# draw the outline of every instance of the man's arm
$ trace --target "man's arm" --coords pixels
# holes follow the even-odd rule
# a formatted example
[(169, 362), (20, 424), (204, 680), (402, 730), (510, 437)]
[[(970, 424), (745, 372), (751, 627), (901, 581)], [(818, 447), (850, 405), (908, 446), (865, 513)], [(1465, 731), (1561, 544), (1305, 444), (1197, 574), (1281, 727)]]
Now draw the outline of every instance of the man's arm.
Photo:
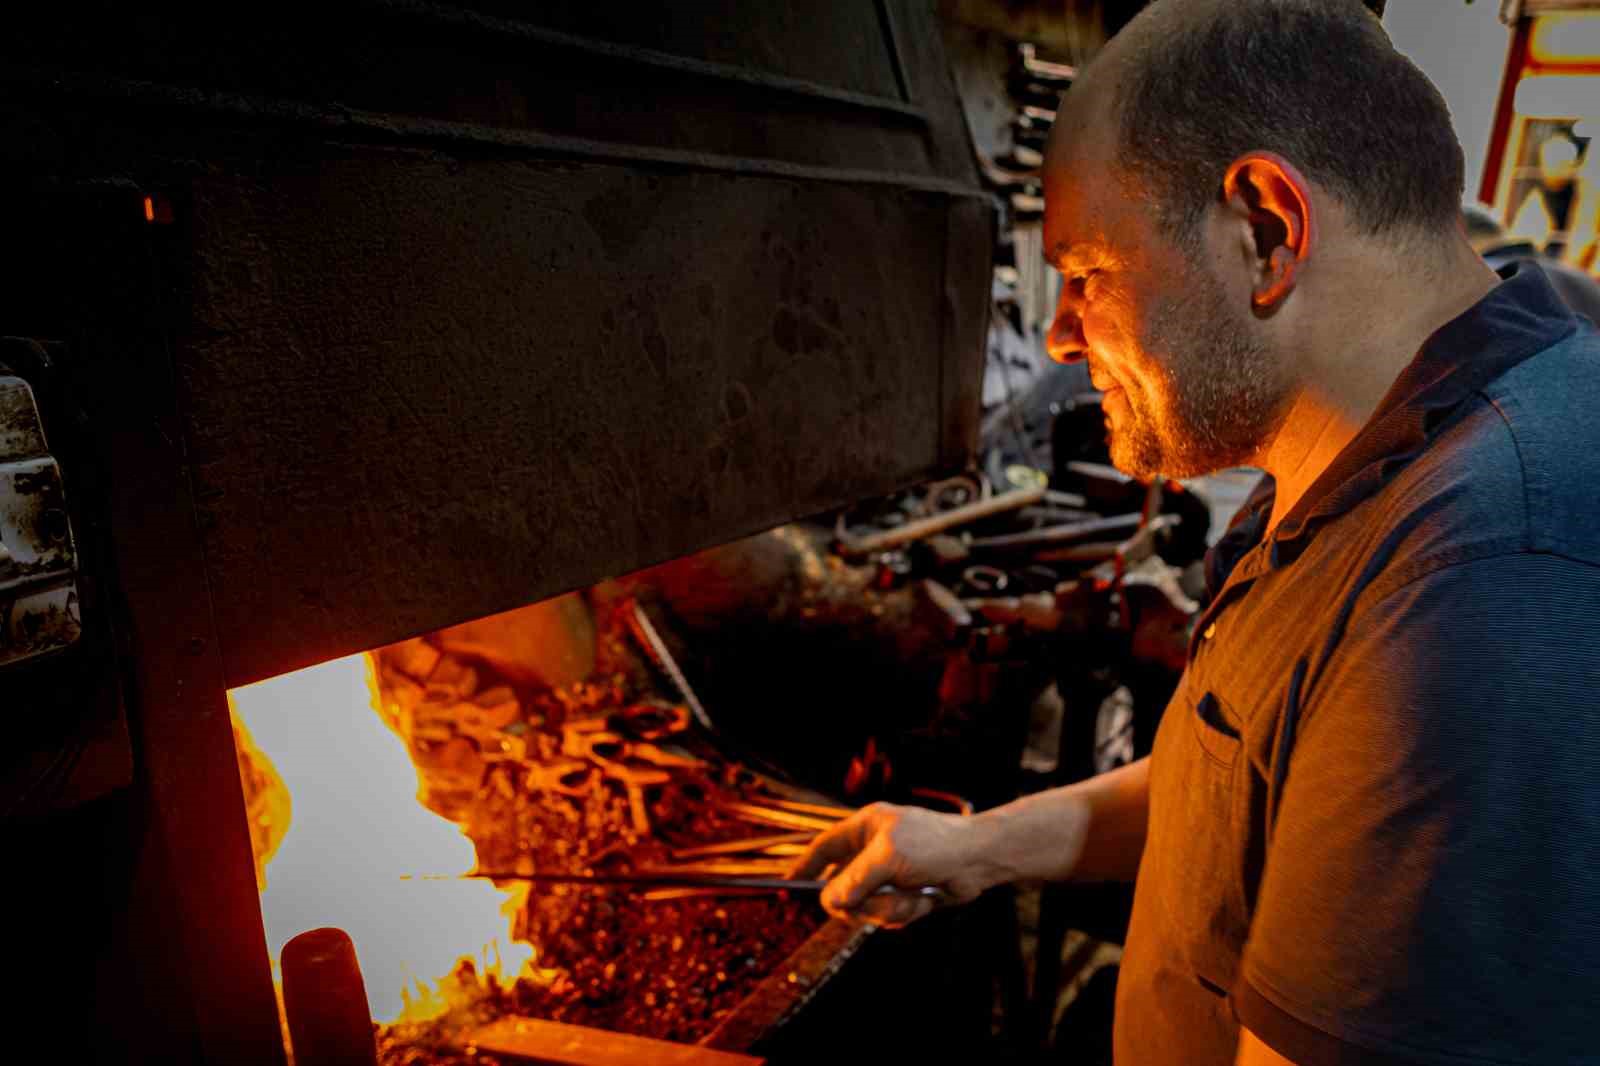
[(1133, 880), (1143, 850), (1148, 812), (1148, 758), (1095, 778), (1038, 794), (968, 818), (916, 808), (874, 803), (820, 836), (793, 869), (793, 877), (816, 877), (829, 867), (842, 866), (823, 893), (821, 902), (833, 913), (890, 925), (904, 924), (932, 910), (932, 903), (920, 896), (899, 893), (874, 896), (884, 884), (909, 889), (930, 885), (939, 887), (956, 902), (969, 901), (993, 885), (1022, 880)]
[(1240, 1027), (1240, 1037), (1235, 1066), (1296, 1066), (1293, 1061), (1282, 1056), (1260, 1040), (1248, 1029)]

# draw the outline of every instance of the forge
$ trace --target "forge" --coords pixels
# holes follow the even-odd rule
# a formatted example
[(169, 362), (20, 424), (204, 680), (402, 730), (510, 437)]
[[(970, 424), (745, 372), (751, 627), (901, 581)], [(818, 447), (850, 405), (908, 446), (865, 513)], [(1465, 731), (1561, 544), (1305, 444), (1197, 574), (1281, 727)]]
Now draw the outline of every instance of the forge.
[(859, 946), (866, 932), (826, 920), (811, 895), (724, 887), (531, 885), (516, 875), (781, 876), (809, 838), (848, 811), (836, 802), (759, 774), (714, 748), (711, 735), (693, 731), (689, 706), (665, 699), (629, 632), (635, 600), (572, 595), (235, 689), (229, 698), (269, 952), (276, 961), (293, 937), (329, 925), (350, 934), (361, 970), (381, 1063), (493, 1062), (497, 1032), (530, 1019), (740, 1052), (779, 1028)]

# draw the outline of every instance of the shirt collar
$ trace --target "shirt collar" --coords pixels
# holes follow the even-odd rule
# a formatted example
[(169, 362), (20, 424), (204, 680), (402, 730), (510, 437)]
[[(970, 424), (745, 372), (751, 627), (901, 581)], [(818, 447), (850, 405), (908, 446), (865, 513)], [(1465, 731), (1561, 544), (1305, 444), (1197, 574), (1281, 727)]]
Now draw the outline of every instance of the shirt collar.
[(1540, 252), (1530, 240), (1513, 240), (1485, 248), (1481, 253), (1481, 258), (1497, 269), (1513, 260), (1538, 258)]
[[(1396, 380), (1369, 421), (1308, 490), (1276, 530), (1269, 565), (1281, 565), (1299, 554), (1318, 526), (1346, 512), (1371, 495), (1421, 452), (1454, 410), (1494, 379), (1573, 332), (1579, 325), (1536, 264), (1510, 263), (1498, 272), (1503, 281), (1474, 306), (1436, 331)], [(1275, 495), (1270, 478), (1265, 478), (1227, 534), (1212, 551), (1219, 556), (1206, 567), (1218, 588), (1236, 562), (1262, 538)]]

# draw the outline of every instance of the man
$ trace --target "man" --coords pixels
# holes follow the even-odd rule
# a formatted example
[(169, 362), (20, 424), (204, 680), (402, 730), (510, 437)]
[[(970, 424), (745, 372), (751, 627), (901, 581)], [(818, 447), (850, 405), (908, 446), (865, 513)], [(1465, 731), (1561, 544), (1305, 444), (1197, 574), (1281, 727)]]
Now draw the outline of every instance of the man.
[(1600, 598), (1600, 336), (1565, 310), (1539, 271), (1511, 269), (1497, 278), (1464, 241), (1458, 219), (1463, 159), (1442, 100), (1356, 0), (1159, 0), (1118, 35), (1069, 93), (1047, 153), (1045, 245), (1067, 280), (1049, 344), (1057, 359), (1084, 358), (1102, 391), (1114, 462), (1135, 475), (1191, 475), (1236, 465), (1260, 465), (1272, 479), (1208, 560), (1214, 596), (1194, 630), (1189, 665), (1147, 761), (966, 819), (879, 804), (822, 836), (795, 869), (804, 876), (839, 867), (822, 900), (832, 911), (900, 925), (929, 909), (922, 897), (878, 888), (935, 885), (959, 901), (1009, 879), (1138, 879), (1117, 996), (1116, 1058), (1124, 1066), (1290, 1063), (1580, 1063), (1600, 1053), (1600, 648), (1595, 621)]
[(1512, 263), (1530, 262), (1539, 266), (1568, 307), (1600, 324), (1600, 284), (1577, 268), (1541, 254), (1530, 241), (1509, 238), (1490, 210), (1471, 203), (1461, 210), (1467, 237), (1477, 253), (1493, 268), (1498, 269)]

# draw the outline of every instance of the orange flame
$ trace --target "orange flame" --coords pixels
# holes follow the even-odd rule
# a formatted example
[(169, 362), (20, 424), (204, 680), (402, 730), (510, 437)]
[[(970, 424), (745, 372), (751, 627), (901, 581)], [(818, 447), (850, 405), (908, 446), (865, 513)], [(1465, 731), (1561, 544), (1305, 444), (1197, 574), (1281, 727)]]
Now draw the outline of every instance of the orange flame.
[(444, 980), (464, 954), (473, 956), (479, 971), (510, 981), (531, 965), (534, 949), (511, 939), (509, 921), (526, 899), (526, 887), (505, 892), (482, 880), (406, 880), (407, 875), (465, 873), (476, 867), (474, 845), (457, 825), (425, 809), (418, 801), (419, 777), (402, 740), (385, 725), (375, 709), (380, 697), (370, 658), (355, 655), (230, 691), (230, 706), (258, 750), (273, 765), (292, 799), (292, 821), (268, 862), (261, 904), (274, 971), (283, 945), (302, 931), (331, 924), (347, 931), (354, 941), (373, 1018), (381, 1022), (429, 1020), (451, 1007)]

